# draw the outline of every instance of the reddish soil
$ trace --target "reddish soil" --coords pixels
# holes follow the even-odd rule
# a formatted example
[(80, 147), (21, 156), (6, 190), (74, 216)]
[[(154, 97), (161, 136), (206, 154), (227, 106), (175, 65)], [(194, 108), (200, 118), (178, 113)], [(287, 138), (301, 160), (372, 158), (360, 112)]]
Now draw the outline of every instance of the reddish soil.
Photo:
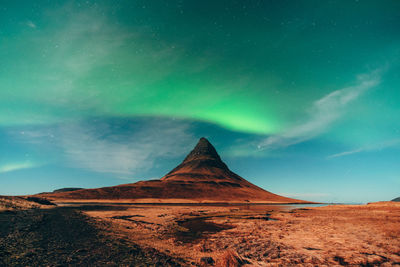
[(123, 211), (87, 211), (88, 215), (111, 223), (114, 227), (112, 231), (144, 247), (150, 247), (174, 257), (182, 258), (196, 265), (213, 266), (323, 266), (400, 266), (400, 203), (388, 202), (365, 205), (336, 205), (317, 208), (306, 208), (290, 211), (254, 207), (249, 209), (236, 207), (140, 206), (132, 206)]
[(0, 212), (0, 266), (172, 266), (354, 266), (400, 266), (400, 202), (384, 202), (365, 205), (337, 205), (315, 208), (303, 208), (288, 210), (286, 206), (278, 205), (272, 206), (260, 205), (224, 206), (140, 205), (90, 204), (65, 207), (43, 206), (30, 206), (21, 198), (9, 197), (2, 200), (13, 204), (8, 206), (8, 210)]

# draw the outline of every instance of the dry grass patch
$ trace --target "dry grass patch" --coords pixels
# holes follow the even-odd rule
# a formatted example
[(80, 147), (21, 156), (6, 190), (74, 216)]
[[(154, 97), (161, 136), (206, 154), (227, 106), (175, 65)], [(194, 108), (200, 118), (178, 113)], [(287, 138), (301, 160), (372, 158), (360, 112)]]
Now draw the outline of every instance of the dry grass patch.
[(40, 208), (44, 206), (43, 205), (37, 201), (30, 199), (31, 200), (22, 197), (10, 196), (0, 196), (0, 211), (4, 211), (23, 210), (36, 208)]
[(238, 253), (232, 250), (227, 250), (217, 259), (215, 267), (239, 267), (249, 263), (250, 262), (246, 260), (239, 256)]

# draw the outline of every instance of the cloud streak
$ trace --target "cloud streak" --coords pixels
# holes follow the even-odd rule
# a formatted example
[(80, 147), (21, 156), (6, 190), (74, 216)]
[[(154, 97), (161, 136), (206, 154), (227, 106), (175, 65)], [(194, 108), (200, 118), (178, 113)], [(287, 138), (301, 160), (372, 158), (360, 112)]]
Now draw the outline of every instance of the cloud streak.
[(394, 139), (388, 141), (373, 145), (370, 145), (362, 147), (352, 150), (341, 152), (342, 153), (333, 154), (327, 157), (329, 159), (341, 157), (359, 153), (386, 149), (386, 148), (398, 146), (400, 145), (400, 139)]
[(5, 164), (0, 166), (0, 174), (2, 173), (6, 173), (10, 172), (15, 171), (32, 168), (38, 167), (41, 165), (39, 164), (38, 164), (30, 162), (21, 162), (19, 163), (11, 163)]
[(29, 27), (34, 29), (37, 28), (36, 24), (31, 21), (27, 21), (26, 25)]
[(380, 83), (380, 77), (382, 70), (376, 70), (368, 74), (358, 75), (356, 84), (352, 86), (343, 88), (332, 92), (317, 100), (313, 103), (309, 110), (309, 115), (308, 119), (299, 124), (293, 126), (284, 131), (279, 134), (271, 136), (265, 139), (258, 144), (258, 148), (261, 150), (271, 150), (286, 147), (306, 141), (313, 138), (326, 131), (331, 125), (342, 117), (345, 113), (346, 108), (360, 97), (367, 91)]

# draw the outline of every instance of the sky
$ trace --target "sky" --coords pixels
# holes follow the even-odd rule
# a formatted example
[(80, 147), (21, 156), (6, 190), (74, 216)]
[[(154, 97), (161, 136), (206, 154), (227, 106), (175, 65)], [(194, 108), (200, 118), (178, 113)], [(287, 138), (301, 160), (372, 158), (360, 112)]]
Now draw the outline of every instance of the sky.
[(231, 169), (249, 181), (269, 191), (291, 197), (315, 201), (351, 203), (361, 203), (392, 199), (400, 196), (400, 9), (400, 0), (373, 0), (223, 1), (166, 0), (162, 1), (34, 1), (0, 0), (0, 194), (10, 195), (31, 194), (67, 187), (95, 188), (160, 178), (181, 162), (202, 136), (208, 138)]

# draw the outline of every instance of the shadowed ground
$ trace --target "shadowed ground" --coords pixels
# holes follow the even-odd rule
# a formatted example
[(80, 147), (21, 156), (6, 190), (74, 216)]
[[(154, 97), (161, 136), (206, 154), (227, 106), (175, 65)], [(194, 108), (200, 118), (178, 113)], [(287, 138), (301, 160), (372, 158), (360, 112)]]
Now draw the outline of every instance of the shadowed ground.
[(138, 246), (128, 241), (114, 237), (99, 228), (106, 229), (107, 225), (103, 223), (97, 222), (78, 211), (70, 208), (55, 208), (46, 210), (38, 209), (19, 211), (8, 211), (0, 213), (0, 266), (64, 266), (68, 265), (91, 266), (181, 266), (177, 261), (152, 249), (142, 249)]

